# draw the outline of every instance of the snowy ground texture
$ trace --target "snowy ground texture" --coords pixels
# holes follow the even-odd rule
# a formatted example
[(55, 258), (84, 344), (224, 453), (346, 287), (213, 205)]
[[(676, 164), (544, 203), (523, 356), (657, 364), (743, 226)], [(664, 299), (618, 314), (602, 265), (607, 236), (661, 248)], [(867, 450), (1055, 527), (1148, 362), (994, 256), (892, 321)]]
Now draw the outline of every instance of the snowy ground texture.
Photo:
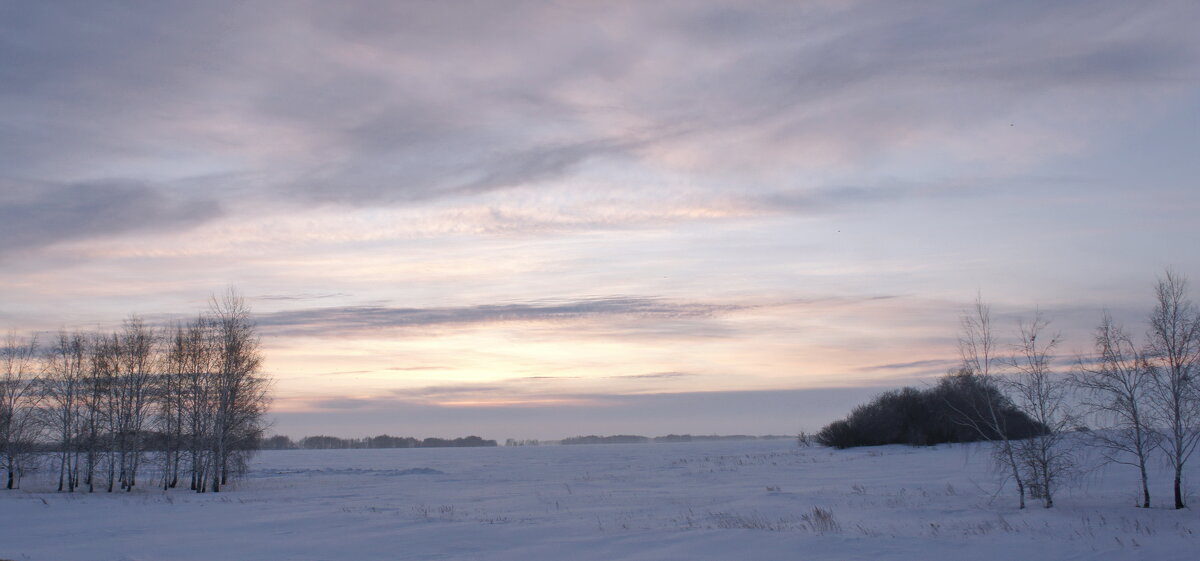
[(0, 492), (0, 560), (378, 560), (391, 559), (584, 560), (966, 559), (970, 561), (1060, 559), (1200, 559), (1200, 522), (1194, 510), (1169, 511), (1167, 470), (1157, 468), (1152, 490), (1160, 507), (1147, 510), (1134, 508), (1137, 493), (1132, 470), (1116, 465), (1074, 478), (1053, 509), (1017, 510), (1009, 488), (1000, 489), (986, 448), (978, 445), (919, 448), (893, 446), (840, 451), (799, 447), (791, 440), (737, 442), (456, 449), (427, 449), (263, 452), (255, 461), (248, 477), (219, 495), (142, 489), (129, 494), (64, 494), (36, 492), (50, 483), (27, 478), (24, 491)]

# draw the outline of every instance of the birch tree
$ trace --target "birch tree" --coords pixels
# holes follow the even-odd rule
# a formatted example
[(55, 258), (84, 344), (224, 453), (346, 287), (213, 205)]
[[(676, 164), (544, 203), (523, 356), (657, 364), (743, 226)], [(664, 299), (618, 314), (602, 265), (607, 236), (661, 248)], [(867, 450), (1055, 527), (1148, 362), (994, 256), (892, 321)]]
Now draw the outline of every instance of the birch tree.
[(215, 383), (217, 363), (216, 341), (208, 318), (200, 316), (187, 326), (180, 342), (179, 355), (182, 391), (180, 416), (190, 471), (190, 489), (197, 492), (205, 492), (208, 488), (208, 473), (210, 468), (215, 408)]
[(26, 465), (33, 452), (33, 446), (38, 428), (37, 409), (40, 399), (38, 387), (40, 381), (36, 371), (37, 346), (36, 339), (32, 338), (27, 340), (10, 333), (0, 348), (0, 459), (7, 474), (6, 489), (18, 488)]
[(93, 351), (93, 361), (95, 389), (98, 393), (96, 417), (101, 426), (96, 444), (104, 462), (106, 491), (111, 493), (115, 490), (118, 479), (118, 470), (121, 466), (128, 445), (125, 430), (126, 420), (122, 415), (122, 398), (120, 376), (120, 358), (121, 346), (119, 336), (114, 334), (96, 336)]
[(1100, 448), (1107, 462), (1131, 466), (1138, 470), (1141, 489), (1141, 508), (1149, 508), (1151, 503), (1147, 467), (1151, 454), (1159, 442), (1159, 433), (1155, 431), (1149, 409), (1154, 380), (1153, 370), (1142, 351), (1123, 328), (1106, 311), (1094, 335), (1095, 358), (1091, 361), (1079, 360), (1072, 378), (1075, 385), (1083, 391), (1083, 404), (1107, 426), (1090, 433), (1090, 441)]
[(116, 359), (115, 366), (115, 385), (112, 389), (115, 395), (115, 423), (118, 446), (118, 466), (120, 487), (126, 491), (131, 491), (136, 484), (137, 476), (145, 450), (145, 432), (149, 425), (153, 385), (155, 377), (153, 354), (155, 346), (155, 335), (153, 329), (147, 327), (142, 319), (132, 315), (124, 323), (120, 334), (114, 338)]
[[(1026, 486), (1020, 463), (1007, 423), (1002, 394), (990, 392), (972, 392), (973, 398), (964, 403), (947, 403), (955, 415), (955, 421), (966, 426), (994, 444), (993, 455), (995, 460), (1013, 480), (1017, 489), (1019, 509), (1025, 509)], [(997, 387), (997, 367), (1001, 361), (991, 323), (990, 309), (978, 295), (972, 308), (960, 316), (960, 331), (958, 342), (961, 364), (959, 376), (977, 377), (980, 381), (979, 387)]]
[(213, 428), (214, 446), (212, 488), (215, 493), (227, 482), (231, 470), (241, 466), (247, 453), (257, 447), (257, 443), (261, 438), (263, 426), (262, 419), (268, 404), (267, 383), (259, 372), (262, 361), (256, 327), (244, 299), (231, 288), (221, 299), (213, 297), (210, 307), (211, 319), (218, 343), (219, 363), (215, 388), (216, 411)]
[(106, 414), (107, 384), (107, 370), (110, 362), (108, 338), (94, 333), (88, 346), (87, 359), (88, 364), (84, 374), (80, 445), (82, 449), (82, 483), (87, 485), (89, 493), (95, 491), (105, 452), (108, 448), (109, 440), (106, 428), (108, 423)]
[(1064, 439), (1075, 421), (1067, 402), (1068, 384), (1067, 379), (1054, 373), (1052, 363), (1054, 350), (1061, 342), (1060, 335), (1047, 333), (1049, 321), (1038, 312), (1029, 323), (1022, 322), (1019, 328), (1019, 342), (1010, 360), (1014, 372), (1005, 379), (1015, 405), (1046, 430), (1016, 443), (1015, 452), (1021, 464), (1027, 471), (1026, 481), (1030, 484), (1033, 496), (1042, 499), (1044, 508), (1054, 507), (1053, 495), (1062, 479), (1074, 466), (1072, 454)]
[(86, 395), (87, 357), (87, 338), (80, 332), (69, 334), (64, 330), (59, 333), (57, 341), (47, 357), (47, 370), (43, 383), (47, 423), (55, 437), (58, 450), (58, 491), (73, 492), (79, 483), (79, 467)]
[(160, 362), (161, 370), (156, 388), (157, 404), (156, 426), (162, 437), (162, 453), (161, 458), (162, 488), (166, 490), (177, 486), (186, 444), (185, 434), (186, 390), (186, 380), (191, 369), (189, 327), (182, 324), (176, 324), (170, 331), (164, 345), (163, 356)]
[(1200, 314), (1188, 294), (1188, 280), (1169, 269), (1155, 287), (1156, 305), (1151, 314), (1146, 354), (1153, 369), (1154, 377), (1152, 406), (1159, 422), (1164, 428), (1162, 447), (1173, 470), (1174, 505), (1177, 510), (1185, 507), (1182, 485), (1184, 467), (1200, 441), (1200, 382), (1197, 369), (1200, 362)]

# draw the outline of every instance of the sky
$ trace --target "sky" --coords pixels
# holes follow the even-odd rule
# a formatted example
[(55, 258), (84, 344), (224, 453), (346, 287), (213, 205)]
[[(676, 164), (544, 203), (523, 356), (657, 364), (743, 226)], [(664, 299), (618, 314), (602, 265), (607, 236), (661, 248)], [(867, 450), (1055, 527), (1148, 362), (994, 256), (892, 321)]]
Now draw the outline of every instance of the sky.
[(160, 325), (204, 311), (211, 296), (234, 286), (256, 313), (267, 375), (273, 379), (272, 433), (557, 438), (581, 434), (788, 434), (815, 430), (881, 389), (930, 383), (957, 363), (958, 318), (978, 296), (991, 305), (998, 334), (1010, 342), (1019, 320), (1039, 309), (1063, 335), (1061, 361), (1089, 351), (1091, 332), (1105, 309), (1138, 334), (1152, 306), (1152, 285), (1168, 266), (1200, 283), (1200, 157), (1200, 4), (1191, 1), (463, 2), (0, 2), (0, 329), (29, 333), (112, 328), (134, 313)]

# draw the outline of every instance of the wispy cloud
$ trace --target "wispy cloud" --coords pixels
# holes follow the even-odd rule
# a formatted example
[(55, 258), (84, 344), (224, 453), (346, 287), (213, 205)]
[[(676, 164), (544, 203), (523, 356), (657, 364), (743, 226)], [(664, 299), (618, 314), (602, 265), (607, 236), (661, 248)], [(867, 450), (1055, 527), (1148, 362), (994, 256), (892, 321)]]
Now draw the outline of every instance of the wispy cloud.
[(638, 374), (632, 374), (612, 376), (611, 378), (638, 379), (672, 379), (696, 376), (696, 374), (684, 372), (657, 372)]
[(354, 410), (373, 409), (380, 404), (377, 399), (363, 398), (336, 397), (338, 398), (326, 398), (308, 401), (307, 406), (317, 410)]
[(325, 372), (318, 375), (325, 376), (340, 376), (362, 374), (367, 374), (372, 372), (368, 370), (350, 370), (346, 371), (341, 371)]
[(316, 308), (263, 314), (257, 318), (264, 331), (273, 335), (333, 335), (356, 331), (446, 325), (458, 325), (534, 321), (565, 321), (601, 317), (626, 317), (661, 320), (667, 320), (711, 317), (716, 314), (737, 310), (740, 306), (674, 302), (651, 298), (632, 298), (612, 297), (560, 302), (541, 302), (438, 308), (402, 308), (382, 306), (365, 306)]
[(255, 299), (273, 301), (308, 301), (351, 296), (345, 293), (297, 293), (295, 294), (267, 294), (255, 296)]
[(942, 371), (951, 366), (957, 364), (957, 361), (948, 359), (928, 359), (908, 362), (884, 364), (865, 366), (858, 369), (863, 372), (880, 371), (911, 370), (930, 371), (938, 370)]

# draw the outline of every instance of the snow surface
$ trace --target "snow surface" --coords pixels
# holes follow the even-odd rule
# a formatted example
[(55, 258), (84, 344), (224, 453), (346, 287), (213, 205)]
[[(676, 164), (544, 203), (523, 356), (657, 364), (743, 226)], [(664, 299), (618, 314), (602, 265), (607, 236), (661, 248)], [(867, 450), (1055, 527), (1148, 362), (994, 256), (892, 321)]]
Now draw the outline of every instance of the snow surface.
[[(26, 478), (25, 490), (0, 491), (0, 560), (360, 560), (391, 559), (586, 560), (965, 559), (969, 561), (1059, 559), (1198, 559), (1200, 521), (1193, 510), (1170, 511), (1168, 470), (1157, 467), (1151, 489), (1158, 508), (1134, 509), (1137, 493), (1133, 470), (1123, 466), (1100, 468), (1077, 478), (1058, 496), (1056, 508), (1017, 511), (1010, 488), (1003, 488), (982, 444), (915, 448), (893, 446), (847, 450), (797, 447), (793, 440), (766, 441), (496, 448), (296, 451), (266, 451), (257, 456), (247, 477), (218, 495), (144, 489), (127, 494), (46, 493), (50, 482)], [(830, 510), (837, 525), (821, 528), (813, 507)]]

